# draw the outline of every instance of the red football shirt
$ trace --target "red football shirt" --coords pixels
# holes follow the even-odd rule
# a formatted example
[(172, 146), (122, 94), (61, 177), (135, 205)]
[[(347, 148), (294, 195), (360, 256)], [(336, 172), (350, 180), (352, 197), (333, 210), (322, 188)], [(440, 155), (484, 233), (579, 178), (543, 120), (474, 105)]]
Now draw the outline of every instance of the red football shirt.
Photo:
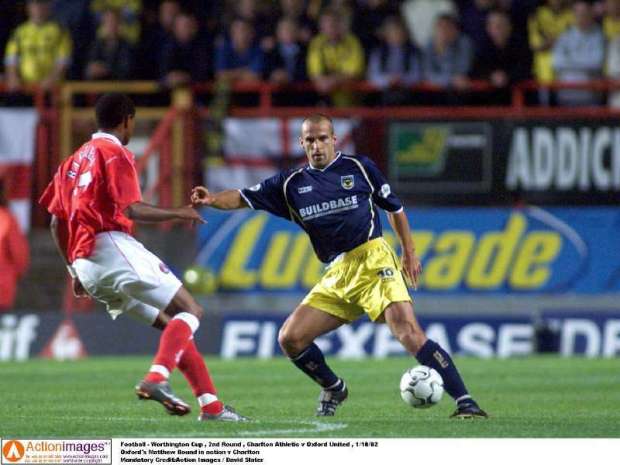
[(68, 222), (69, 237), (67, 254), (70, 264), (76, 259), (90, 256), (94, 247), (96, 234), (106, 231), (119, 231), (131, 234), (133, 229), (133, 222), (123, 215), (123, 211), (131, 204), (142, 200), (133, 154), (113, 135), (99, 132), (94, 134), (91, 140), (83, 145), (71, 156), (61, 164), (39, 201), (50, 213)]

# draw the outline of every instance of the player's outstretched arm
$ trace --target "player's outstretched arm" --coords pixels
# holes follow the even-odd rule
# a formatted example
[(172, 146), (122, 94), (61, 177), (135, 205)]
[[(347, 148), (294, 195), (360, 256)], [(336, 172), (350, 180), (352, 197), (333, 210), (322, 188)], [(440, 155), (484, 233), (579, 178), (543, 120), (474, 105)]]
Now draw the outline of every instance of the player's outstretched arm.
[(68, 232), (67, 222), (53, 215), (50, 224), (50, 231), (56, 247), (66, 266), (68, 271), (72, 278), (72, 282), (73, 292), (76, 297), (86, 297), (88, 295), (77, 276), (74, 270), (68, 261), (67, 254)]
[(132, 220), (143, 222), (162, 222), (172, 220), (182, 220), (200, 223), (207, 223), (201, 216), (191, 205), (172, 208), (159, 207), (142, 202), (135, 202), (127, 207), (123, 212), (125, 216)]
[(192, 189), (191, 197), (191, 201), (194, 206), (208, 206), (222, 210), (231, 210), (249, 207), (238, 190), (227, 190), (213, 194), (204, 186), (197, 186)]
[(388, 213), (388, 219), (393, 229), (397, 235), (401, 244), (402, 254), (402, 259), (403, 271), (411, 286), (415, 289), (417, 289), (418, 278), (421, 272), (421, 263), (415, 252), (415, 246), (411, 234), (409, 223), (406, 215), (403, 208), (399, 213)]

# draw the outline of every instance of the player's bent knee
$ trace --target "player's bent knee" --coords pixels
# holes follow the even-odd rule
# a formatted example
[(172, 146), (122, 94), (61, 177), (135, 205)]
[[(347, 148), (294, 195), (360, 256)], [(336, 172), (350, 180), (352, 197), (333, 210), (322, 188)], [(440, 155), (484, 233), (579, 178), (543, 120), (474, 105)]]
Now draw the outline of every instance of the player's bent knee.
[(406, 323), (401, 325), (396, 326), (393, 330), (394, 335), (397, 339), (407, 350), (413, 354), (416, 354), (426, 342), (427, 338), (423, 330), (415, 325)]
[(197, 302), (192, 297), (188, 303), (188, 306), (187, 311), (195, 316), (199, 319), (202, 319), (205, 313), (205, 311), (203, 307)]
[(197, 305), (188, 310), (188, 311), (199, 319), (199, 320), (203, 318), (205, 312), (202, 306), (198, 305)]
[(301, 334), (301, 333), (291, 329), (289, 326), (283, 326), (280, 330), (278, 336), (278, 341), (281, 348), (286, 355), (290, 357), (296, 355), (304, 349), (306, 348), (309, 343), (306, 342)]
[(198, 303), (195, 300), (187, 290), (182, 286), (177, 292), (168, 306), (165, 311), (166, 314), (173, 316), (181, 312), (187, 312), (193, 315), (200, 320), (203, 317), (205, 312), (202, 306)]

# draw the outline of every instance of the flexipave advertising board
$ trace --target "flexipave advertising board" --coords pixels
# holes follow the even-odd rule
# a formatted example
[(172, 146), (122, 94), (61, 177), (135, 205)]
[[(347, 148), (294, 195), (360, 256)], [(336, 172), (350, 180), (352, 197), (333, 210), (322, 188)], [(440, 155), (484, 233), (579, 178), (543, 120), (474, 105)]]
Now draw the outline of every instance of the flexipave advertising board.
[[(535, 319), (527, 315), (515, 316), (503, 314), (499, 307), (495, 315), (422, 315), (419, 319), (428, 336), (453, 354), (485, 358), (496, 357), (505, 358), (532, 355), (541, 345), (541, 328), (547, 332), (545, 351), (558, 352), (563, 356), (620, 357), (620, 310), (605, 312), (565, 310), (541, 311)], [(129, 355), (151, 355), (158, 345), (159, 333), (129, 319), (112, 322), (105, 313), (84, 314), (65, 319), (55, 312), (34, 314), (7, 314), (0, 321), (0, 362), (26, 360), (38, 357), (66, 360), (96, 356)], [(209, 316), (194, 337), (201, 353), (221, 356), (226, 359), (245, 357), (270, 358), (282, 355), (277, 340), (278, 332), (287, 315), (282, 313), (276, 314), (269, 310), (251, 313), (240, 309), (236, 312)], [(386, 325), (373, 323), (364, 317), (350, 325), (344, 325), (316, 340), (327, 355), (345, 359), (380, 358), (407, 355)], [(7, 318), (13, 319), (7, 326)]]
[[(616, 357), (620, 355), (620, 313), (609, 314), (589, 312), (544, 312), (534, 322), (530, 317), (484, 316), (421, 316), (420, 322), (428, 336), (452, 354), (485, 358), (497, 357), (502, 358), (525, 356), (535, 353), (540, 344), (540, 329), (544, 328), (550, 333), (551, 345), (545, 349), (567, 356), (581, 355), (589, 357)], [(374, 324), (364, 318), (351, 325), (345, 325), (317, 339), (317, 343), (326, 355), (342, 358), (381, 358), (407, 355), (401, 344), (395, 339), (386, 325)], [(241, 315), (226, 317), (222, 323), (222, 331), (220, 355), (225, 358), (252, 356), (262, 358), (270, 358), (281, 354), (277, 341), (277, 331), (284, 321), (284, 316), (266, 314), (261, 316)]]

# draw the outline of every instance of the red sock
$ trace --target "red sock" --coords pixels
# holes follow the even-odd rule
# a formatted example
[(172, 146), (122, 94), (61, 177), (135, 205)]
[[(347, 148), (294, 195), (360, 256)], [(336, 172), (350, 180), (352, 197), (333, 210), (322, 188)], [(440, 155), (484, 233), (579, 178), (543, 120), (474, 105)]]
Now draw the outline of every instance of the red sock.
[(188, 313), (181, 313), (171, 320), (166, 326), (160, 338), (159, 347), (151, 368), (144, 380), (151, 382), (160, 382), (167, 379), (176, 366), (182, 355), (184, 350), (193, 334), (193, 331), (184, 315), (190, 315), (189, 320), (198, 323), (197, 318)]
[(192, 338), (188, 343), (178, 365), (179, 370), (183, 373), (190, 385), (194, 394), (201, 405), (201, 411), (207, 413), (214, 415), (220, 413), (223, 407), (222, 402), (218, 400), (216, 396), (217, 392), (211, 377), (202, 357), (197, 348)]

